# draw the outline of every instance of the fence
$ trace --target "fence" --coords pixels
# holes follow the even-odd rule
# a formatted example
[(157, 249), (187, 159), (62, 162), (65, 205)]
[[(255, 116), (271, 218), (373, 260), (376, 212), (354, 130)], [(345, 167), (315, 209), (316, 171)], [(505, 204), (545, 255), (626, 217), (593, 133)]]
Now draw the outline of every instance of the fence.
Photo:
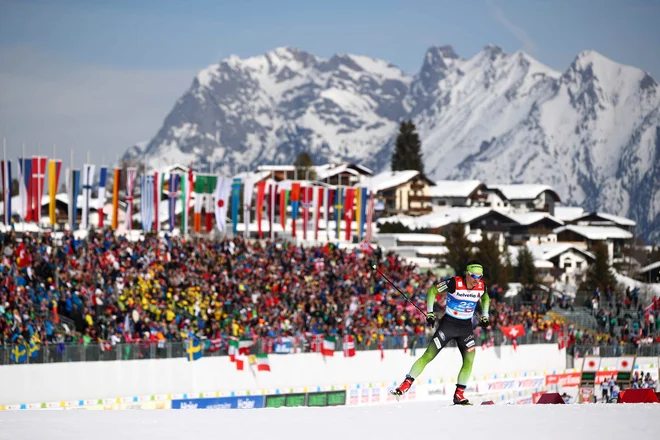
[[(113, 361), (179, 358), (186, 356), (186, 344), (182, 341), (172, 341), (174, 342), (118, 344), (105, 351), (100, 343), (80, 344), (49, 343), (40, 346), (38, 350), (27, 350), (26, 359), (20, 363), (36, 364), (47, 363)], [(281, 354), (314, 352), (317, 347), (310, 338), (287, 337), (286, 338), (266, 339), (258, 338), (250, 349), (253, 354), (264, 353)], [(385, 336), (381, 343), (374, 340), (355, 340), (356, 351), (373, 350), (403, 349), (404, 336)], [(408, 337), (407, 347), (412, 354), (421, 354), (431, 340), (427, 334)], [(556, 335), (549, 341), (545, 340), (543, 335), (530, 333), (517, 338), (517, 344), (556, 343)], [(17, 364), (12, 358), (12, 352), (17, 346), (0, 346), (0, 365)], [(220, 348), (213, 350), (209, 342), (204, 350), (203, 356), (227, 356), (226, 339)], [(497, 330), (493, 335), (494, 345), (512, 344)], [(342, 337), (337, 337), (335, 351), (341, 352), (343, 348)], [(477, 347), (483, 343), (482, 338), (476, 337)], [(447, 346), (455, 346), (454, 340)]]
[(640, 345), (639, 346), (633, 343), (626, 343), (628, 344), (604, 345), (574, 345), (569, 348), (567, 355), (572, 357), (576, 355), (583, 357), (587, 355), (593, 355), (603, 357), (617, 357), (625, 355), (635, 355), (639, 357), (653, 357), (660, 356), (660, 344)]

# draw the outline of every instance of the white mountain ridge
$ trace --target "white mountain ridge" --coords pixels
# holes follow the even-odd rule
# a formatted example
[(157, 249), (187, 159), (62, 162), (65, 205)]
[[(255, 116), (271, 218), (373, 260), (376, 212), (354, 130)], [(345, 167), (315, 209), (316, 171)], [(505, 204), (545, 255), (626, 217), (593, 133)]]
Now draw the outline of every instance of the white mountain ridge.
[(139, 157), (153, 166), (193, 162), (195, 167), (206, 171), (212, 162), (216, 171), (233, 174), (263, 164), (290, 164), (300, 151), (308, 151), (316, 162), (356, 161), (379, 171), (387, 168), (400, 121), (411, 117), (419, 130), (427, 175), (434, 179), (478, 179), (488, 183), (542, 183), (554, 186), (565, 204), (576, 204), (636, 219), (641, 235), (653, 241), (660, 241), (660, 95), (655, 79), (640, 69), (616, 63), (593, 51), (582, 51), (564, 73), (555, 71), (521, 51), (507, 53), (491, 44), (469, 59), (459, 57), (450, 46), (428, 48), (419, 73), (410, 77), (390, 63), (361, 55), (337, 54), (327, 60), (294, 48), (278, 48), (263, 55), (242, 59), (234, 55), (201, 71), (167, 116), (161, 129), (145, 148), (132, 147), (124, 158)]

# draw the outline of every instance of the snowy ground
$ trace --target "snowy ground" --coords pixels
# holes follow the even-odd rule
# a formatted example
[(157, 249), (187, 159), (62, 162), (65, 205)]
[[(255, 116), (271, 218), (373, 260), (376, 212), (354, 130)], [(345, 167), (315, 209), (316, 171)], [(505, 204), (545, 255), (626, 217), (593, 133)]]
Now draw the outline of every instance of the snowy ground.
[(222, 410), (82, 411), (28, 411), (0, 412), (0, 439), (47, 439), (51, 440), (84, 438), (96, 440), (126, 438), (151, 439), (206, 439), (210, 438), (283, 439), (345, 440), (350, 439), (429, 439), (452, 438), (553, 440), (620, 439), (655, 438), (660, 430), (660, 404), (563, 405), (527, 405), (456, 407), (443, 403), (416, 402), (366, 407), (300, 408), (241, 410)]

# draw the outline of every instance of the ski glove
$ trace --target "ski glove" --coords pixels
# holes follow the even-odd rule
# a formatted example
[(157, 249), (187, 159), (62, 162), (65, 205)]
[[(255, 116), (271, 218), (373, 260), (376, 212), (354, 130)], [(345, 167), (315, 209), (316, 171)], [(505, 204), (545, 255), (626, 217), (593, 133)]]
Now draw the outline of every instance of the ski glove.
[(490, 324), (488, 316), (482, 316), (479, 320), (478, 324), (484, 329), (486, 329), (488, 328)]
[(431, 328), (432, 326), (433, 328), (436, 317), (434, 312), (429, 312), (427, 315), (427, 323)]

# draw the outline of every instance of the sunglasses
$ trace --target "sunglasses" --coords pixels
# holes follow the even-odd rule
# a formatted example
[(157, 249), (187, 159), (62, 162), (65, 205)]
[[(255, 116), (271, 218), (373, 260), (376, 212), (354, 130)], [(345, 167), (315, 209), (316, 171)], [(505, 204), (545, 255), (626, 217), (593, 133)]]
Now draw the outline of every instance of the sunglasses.
[(483, 275), (479, 275), (468, 272), (466, 273), (471, 277), (476, 280), (479, 280), (483, 278)]

